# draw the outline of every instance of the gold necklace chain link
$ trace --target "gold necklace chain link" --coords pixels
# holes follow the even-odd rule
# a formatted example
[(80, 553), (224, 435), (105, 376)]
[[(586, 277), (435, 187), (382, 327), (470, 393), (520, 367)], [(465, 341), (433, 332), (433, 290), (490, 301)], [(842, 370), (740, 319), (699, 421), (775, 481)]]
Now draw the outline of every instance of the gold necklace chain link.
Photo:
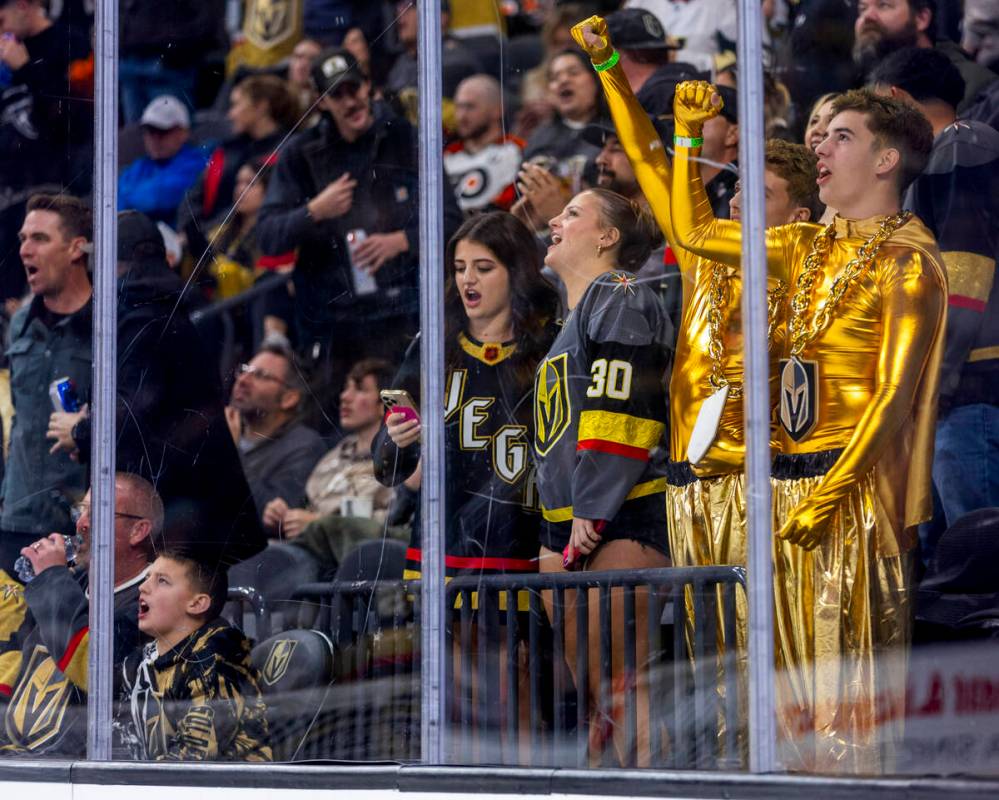
[[(725, 351), (722, 334), (722, 330), (725, 319), (723, 308), (727, 305), (729, 284), (726, 265), (716, 261), (712, 266), (709, 287), (708, 333), (709, 337), (707, 352), (712, 361), (712, 365), (709, 383), (716, 392), (726, 386), (730, 386), (729, 397), (735, 399), (742, 395), (742, 382), (731, 382), (724, 374), (724, 363)], [(777, 281), (774, 287), (768, 291), (768, 344), (772, 343), (780, 306), (787, 294), (787, 287), (783, 281)]]
[(895, 231), (912, 218), (912, 212), (904, 211), (884, 218), (876, 232), (858, 248), (857, 256), (846, 264), (831, 284), (827, 297), (816, 310), (810, 323), (806, 319), (811, 303), (815, 284), (828, 258), (835, 236), (834, 227), (831, 223), (817, 235), (796, 283), (795, 292), (791, 299), (788, 328), (791, 344), (790, 354), (796, 357), (829, 326), (836, 310), (848, 292), (873, 263), (881, 247)]

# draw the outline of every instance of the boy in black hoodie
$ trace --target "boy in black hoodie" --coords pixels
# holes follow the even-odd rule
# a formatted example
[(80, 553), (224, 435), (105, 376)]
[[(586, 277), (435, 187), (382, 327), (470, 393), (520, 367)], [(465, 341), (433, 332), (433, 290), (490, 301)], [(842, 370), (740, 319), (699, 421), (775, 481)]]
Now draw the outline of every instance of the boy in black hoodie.
[(123, 667), (124, 697), (131, 711), (125, 725), (127, 742), (135, 758), (147, 760), (196, 760), (271, 761), (265, 710), (255, 673), (249, 663), (249, 643), (240, 631), (218, 616), (226, 601), (228, 579), (225, 572), (178, 553), (166, 552), (157, 558), (139, 589), (138, 627), (154, 640), (127, 658)]

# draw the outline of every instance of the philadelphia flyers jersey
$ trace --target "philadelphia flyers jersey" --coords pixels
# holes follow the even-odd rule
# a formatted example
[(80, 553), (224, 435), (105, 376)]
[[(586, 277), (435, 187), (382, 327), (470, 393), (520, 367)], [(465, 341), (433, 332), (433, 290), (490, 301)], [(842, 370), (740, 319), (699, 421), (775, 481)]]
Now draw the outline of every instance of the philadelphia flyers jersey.
[[(519, 377), (512, 365), (515, 343), (481, 343), (464, 334), (458, 334), (459, 353), (446, 373), (444, 407), (446, 454), (446, 575), (537, 571), (540, 514), (531, 455), (531, 377)], [(382, 429), (375, 444), (376, 475), (384, 482), (396, 486), (412, 473), (419, 456), (417, 445), (400, 452)], [(410, 579), (419, 577), (421, 550), (419, 519), (414, 520), (405, 576)], [(409, 358), (400, 375), (401, 386), (414, 394), (418, 386), (418, 358)]]
[(596, 278), (567, 317), (561, 331), (537, 371), (535, 385), (534, 446), (543, 517), (542, 542), (552, 550), (561, 551), (569, 541), (573, 516), (606, 521), (603, 539), (638, 539), (666, 552), (664, 454), (667, 450), (668, 410), (666, 390), (673, 328), (655, 292), (629, 272), (611, 272)]

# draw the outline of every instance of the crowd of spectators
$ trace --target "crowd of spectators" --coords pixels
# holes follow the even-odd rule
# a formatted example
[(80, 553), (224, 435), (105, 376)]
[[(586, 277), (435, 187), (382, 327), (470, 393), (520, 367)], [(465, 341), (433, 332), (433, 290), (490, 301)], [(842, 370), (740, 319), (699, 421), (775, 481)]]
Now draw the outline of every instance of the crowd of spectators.
[[(387, 535), (410, 543), (411, 569), (419, 570), (419, 527), (412, 518), (420, 480), (417, 423), (384, 429), (379, 390), (405, 388), (418, 397), (419, 181), (416, 110), (418, 18), (415, 1), (308, 0), (280, 5), (260, 0), (123, 0), (121, 11), (118, 290), (118, 558), (116, 604), (142, 610), (137, 629), (117, 630), (119, 649), (146, 642), (124, 671), (133, 704), (169, 686), (174, 706), (123, 722), (124, 746), (141, 757), (267, 759), (266, 728), (242, 634), (218, 620), (229, 565), (264, 580), (266, 545), (307, 553), (313, 575), (332, 575), (353, 544)], [(540, 265), (547, 246), (565, 246), (566, 205), (578, 192), (595, 187), (626, 199), (630, 226), (639, 231), (651, 211), (609, 115), (599, 79), (568, 30), (591, 13), (604, 13), (625, 74), (667, 151), (673, 136), (673, 91), (680, 81), (701, 77), (717, 83), (724, 109), (704, 126), (701, 174), (716, 217), (738, 216), (739, 103), (735, 0), (589, 0), (580, 3), (441, 0), (445, 145), (440, 167), (446, 186), (442, 225), (449, 248), (448, 368), (487, 382), (505, 423), (482, 439), (489, 403), (454, 416), (454, 454), (495, 459), (503, 429), (529, 429), (534, 368), (550, 342), (524, 326), (550, 331), (574, 292), (565, 264), (591, 263), (604, 272), (605, 246)], [(67, 576), (60, 536), (83, 538), (76, 565), (86, 569), (88, 543), (92, 389), (91, 178), (93, 159), (93, 21), (88, 3), (0, 0), (0, 314), (5, 332), (5, 379), (15, 416), (3, 414), (5, 447), (0, 505), (0, 566), (13, 586), (16, 559), (27, 551), (37, 576), (24, 593), (3, 652), (27, 652), (39, 637), (68, 680), (67, 704), (86, 696), (86, 683), (55, 655), (77, 645), (88, 599)], [(936, 236), (949, 273), (950, 293), (934, 470), (938, 517), (920, 531), (930, 594), (922, 630), (940, 639), (940, 593), (983, 592), (950, 579), (960, 558), (946, 532), (968, 513), (999, 506), (999, 286), (994, 279), (999, 235), (999, 24), (994, 1), (937, 4), (935, 0), (859, 0), (855, 7), (831, 0), (764, 0), (768, 134), (815, 147), (825, 138), (835, 95), (863, 85), (913, 104), (931, 121), (935, 138), (930, 163), (905, 200)], [(530, 571), (520, 522), (488, 533), (511, 538), (486, 545), (480, 491), (529, 495), (527, 447), (513, 437), (502, 439), (514, 478), (465, 485), (480, 474), (472, 466), (448, 477), (463, 488), (447, 543), (466, 564), (494, 552)], [(660, 332), (679, 328), (683, 288), (671, 246), (650, 236), (627, 261), (614, 241), (612, 262), (637, 274)], [(502, 241), (485, 256), (454, 244), (488, 242), (474, 223), (495, 212), (511, 250), (507, 270), (539, 273), (510, 288), (508, 328), (475, 327), (481, 291)], [(204, 723), (197, 713), (177, 715), (195, 680), (208, 681), (220, 695), (249, 693), (214, 749), (191, 748), (183, 733)], [(8, 725), (7, 750), (78, 755), (80, 731), (38, 736)], [(221, 653), (214, 675), (189, 676), (166, 656), (183, 641), (195, 653)], [(0, 654), (0, 695), (25, 678), (22, 661)], [(503, 332), (535, 358), (487, 371), (505, 359)], [(176, 741), (151, 741), (141, 732), (157, 724), (177, 733)], [(160, 579), (184, 586), (184, 598), (158, 596)], [(55, 598), (77, 616), (54, 626)], [(464, 402), (465, 384), (448, 383), (449, 401)], [(933, 557), (939, 540), (948, 562)]]

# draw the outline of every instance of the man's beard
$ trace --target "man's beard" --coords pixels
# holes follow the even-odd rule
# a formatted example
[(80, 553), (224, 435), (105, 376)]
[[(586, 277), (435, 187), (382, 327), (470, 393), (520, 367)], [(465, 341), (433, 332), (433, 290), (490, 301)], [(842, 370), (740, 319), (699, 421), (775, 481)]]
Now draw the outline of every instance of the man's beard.
[(640, 189), (636, 181), (629, 183), (619, 179), (617, 173), (601, 170), (598, 174), (597, 181), (597, 185), (601, 188), (607, 189), (630, 199), (634, 198), (636, 194), (640, 194)]
[(474, 140), (478, 141), (485, 137), (492, 127), (490, 122), (487, 121), (475, 126), (470, 126), (467, 131), (458, 133), (463, 141), (470, 140)]
[(896, 34), (888, 34), (881, 26), (874, 23), (866, 24), (855, 38), (853, 49), (853, 59), (855, 63), (866, 77), (874, 67), (888, 55), (902, 48), (917, 45), (919, 36), (915, 20), (910, 18), (904, 28)]

